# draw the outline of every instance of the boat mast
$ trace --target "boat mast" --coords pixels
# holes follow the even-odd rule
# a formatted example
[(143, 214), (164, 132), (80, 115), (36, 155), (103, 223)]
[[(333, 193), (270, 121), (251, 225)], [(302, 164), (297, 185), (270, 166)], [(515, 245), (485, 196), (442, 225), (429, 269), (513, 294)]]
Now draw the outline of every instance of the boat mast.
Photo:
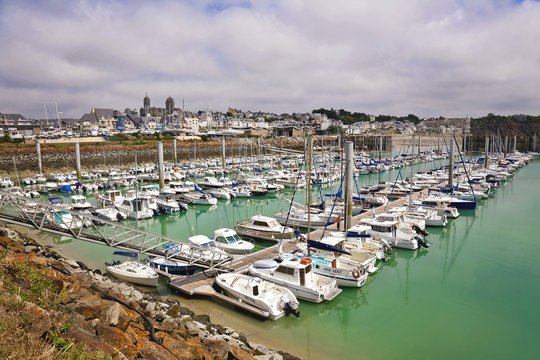
[(344, 231), (346, 232), (352, 225), (352, 192), (354, 167), (353, 150), (353, 141), (347, 141), (345, 145), (345, 160), (346, 162), (344, 190), (345, 194), (345, 222)]
[(450, 149), (449, 168), (449, 176), (448, 185), (449, 187), (453, 187), (453, 176), (454, 156), (454, 139), (452, 134), (452, 138), (450, 140)]
[(312, 137), (310, 131), (307, 134), (307, 162), (308, 168), (306, 172), (306, 176), (307, 198), (308, 224), (307, 231), (307, 240), (310, 241), (311, 223), (311, 186), (310, 182), (311, 182), (312, 158), (312, 143), (313, 145)]
[(412, 144), (411, 153), (410, 177), (409, 182), (410, 187), (409, 196), (408, 206), (410, 211), (412, 207), (412, 195), (413, 189), (412, 191), (413, 177), (413, 168), (414, 160), (413, 162), (414, 154), (414, 147), (415, 143), (414, 134), (413, 132), (411, 143)]

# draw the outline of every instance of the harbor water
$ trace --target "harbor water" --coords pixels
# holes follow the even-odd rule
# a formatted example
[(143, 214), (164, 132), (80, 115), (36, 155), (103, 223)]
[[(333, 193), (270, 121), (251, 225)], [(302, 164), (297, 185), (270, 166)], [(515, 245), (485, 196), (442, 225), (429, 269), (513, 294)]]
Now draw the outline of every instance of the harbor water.
[[(460, 210), (461, 216), (443, 229), (428, 228), (431, 248), (414, 251), (396, 250), (361, 289), (346, 288), (334, 301), (318, 304), (300, 302), (301, 318), (287, 317), (276, 321), (262, 320), (216, 300), (188, 297), (178, 294), (170, 294), (165, 284), (158, 289), (160, 294), (179, 298), (180, 302), (199, 312), (208, 313), (214, 322), (228, 325), (245, 334), (250, 340), (309, 359), (431, 359), (480, 358), (499, 359), (535, 357), (538, 348), (536, 337), (540, 330), (540, 313), (537, 309), (537, 301), (540, 297), (540, 264), (537, 259), (540, 248), (536, 222), (540, 213), (540, 161), (536, 160), (518, 171), (514, 177), (500, 186), (490, 198), (480, 201), (476, 210)], [(138, 223), (140, 228), (177, 239), (183, 239), (196, 234), (212, 235), (214, 230), (221, 227), (233, 227), (238, 222), (258, 213), (272, 216), (278, 209), (286, 210), (288, 204), (281, 197), (290, 198), (293, 191), (286, 191), (274, 196), (230, 201), (220, 200), (217, 207), (191, 206), (187, 213), (152, 218)], [(67, 255), (81, 260), (94, 267), (104, 268), (104, 262), (112, 259), (112, 248), (44, 234), (44, 241), (53, 242)], [(395, 169), (389, 173), (358, 176), (358, 186), (396, 179)], [(305, 202), (304, 191), (295, 194), (295, 201)], [(434, 164), (420, 164), (414, 170), (430, 169)], [(315, 201), (318, 191), (314, 186), (313, 195)], [(259, 248), (270, 244), (258, 244)]]

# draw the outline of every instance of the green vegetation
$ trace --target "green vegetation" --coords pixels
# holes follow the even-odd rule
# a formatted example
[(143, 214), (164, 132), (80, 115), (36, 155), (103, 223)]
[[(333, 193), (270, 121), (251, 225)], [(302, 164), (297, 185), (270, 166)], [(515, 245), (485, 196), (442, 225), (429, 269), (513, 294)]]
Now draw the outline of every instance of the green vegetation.
[[(312, 111), (315, 113), (326, 114), (329, 119), (334, 119), (339, 120), (345, 125), (349, 125), (361, 121), (370, 121), (370, 116), (364, 113), (352, 112), (343, 109), (337, 110), (331, 109), (329, 110), (322, 108)], [(375, 121), (380, 122), (388, 121), (393, 120), (406, 120), (417, 124), (421, 121), (417, 116), (413, 114), (408, 114), (410, 115), (400, 117), (392, 115), (379, 115), (375, 117)]]

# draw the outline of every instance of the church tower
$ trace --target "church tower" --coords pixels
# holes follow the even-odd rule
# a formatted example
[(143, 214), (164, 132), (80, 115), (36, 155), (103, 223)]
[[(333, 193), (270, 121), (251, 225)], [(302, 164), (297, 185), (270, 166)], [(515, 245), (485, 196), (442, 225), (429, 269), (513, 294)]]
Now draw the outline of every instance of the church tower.
[(145, 116), (150, 116), (150, 99), (146, 92), (146, 95), (143, 100), (143, 106), (145, 114)]

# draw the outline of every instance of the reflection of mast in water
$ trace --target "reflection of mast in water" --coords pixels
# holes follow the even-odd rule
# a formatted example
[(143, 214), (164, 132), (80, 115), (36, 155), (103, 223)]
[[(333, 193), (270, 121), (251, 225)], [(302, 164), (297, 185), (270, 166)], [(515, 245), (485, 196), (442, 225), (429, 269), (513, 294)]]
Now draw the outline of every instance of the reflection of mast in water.
[[(445, 260), (443, 268), (442, 276), (441, 285), (443, 285), (458, 256), (468, 239), (468, 235), (478, 215), (482, 216), (484, 209), (477, 207), (477, 209), (475, 212), (475, 216), (473, 216), (471, 221), (469, 216), (464, 216), (460, 218), (466, 218), (466, 230), (464, 234), (461, 239), (461, 241), (456, 250), (456, 230), (454, 227), (451, 255), (450, 263), (448, 263), (448, 256), (449, 244), (447, 243)], [(478, 211), (481, 214), (477, 214)], [(448, 238), (448, 243), (450, 240)]]
[[(396, 271), (398, 276), (398, 280), (402, 289), (403, 293), (404, 293), (405, 303), (408, 304), (409, 296), (408, 298), (409, 292), (409, 279), (410, 261), (413, 260), (413, 261), (419, 258), (428, 254), (428, 250), (424, 248), (420, 248), (412, 252), (403, 253), (406, 261), (405, 280), (405, 285), (401, 279), (399, 270), (399, 266), (396, 266)], [(412, 257), (407, 255), (412, 254)]]

